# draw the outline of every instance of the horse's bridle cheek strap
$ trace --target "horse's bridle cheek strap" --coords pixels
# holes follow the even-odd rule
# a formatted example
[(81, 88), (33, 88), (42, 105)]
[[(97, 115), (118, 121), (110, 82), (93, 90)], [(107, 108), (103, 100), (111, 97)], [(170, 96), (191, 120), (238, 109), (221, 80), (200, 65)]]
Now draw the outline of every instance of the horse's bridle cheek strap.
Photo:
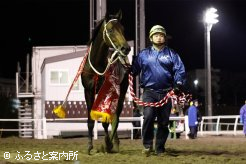
[(111, 44), (115, 50), (115, 51), (119, 52), (120, 55), (124, 57), (128, 56), (126, 55), (119, 49), (118, 49), (111, 39), (109, 35), (107, 30), (107, 26), (110, 22), (115, 21), (119, 21), (116, 19), (112, 19), (110, 20), (106, 23), (105, 22), (103, 33), (103, 39), (106, 44), (107, 44), (105, 36), (106, 35)]
[(114, 53), (112, 54), (110, 58), (108, 58), (108, 63), (104, 71), (103, 72), (99, 72), (95, 67), (94, 68), (90, 60), (90, 53), (89, 51), (88, 57), (88, 61), (91, 67), (94, 71), (96, 73), (99, 75), (104, 75), (108, 69), (110, 65), (111, 65), (117, 61), (117, 60), (121, 60), (120, 61), (124, 66), (128, 66), (129, 65), (129, 61), (127, 57), (128, 56), (124, 54), (121, 50), (117, 49), (117, 48), (113, 42), (112, 41), (109, 35), (106, 26), (107, 28), (108, 23), (112, 22), (113, 21), (119, 21), (116, 19), (112, 19), (110, 20), (106, 23), (104, 24), (103, 35), (103, 41), (107, 44), (105, 36), (107, 36), (107, 37), (114, 49)]

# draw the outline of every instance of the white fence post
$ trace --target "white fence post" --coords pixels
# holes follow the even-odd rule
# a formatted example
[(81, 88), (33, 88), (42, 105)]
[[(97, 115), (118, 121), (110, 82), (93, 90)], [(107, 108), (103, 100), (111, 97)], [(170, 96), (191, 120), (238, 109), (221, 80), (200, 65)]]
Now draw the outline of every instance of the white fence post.
[(201, 136), (203, 136), (203, 127), (204, 123), (204, 119), (203, 117), (200, 125), (200, 128)]
[(234, 135), (238, 134), (237, 133), (237, 128), (239, 116), (238, 115), (235, 119), (234, 130)]
[(189, 124), (188, 115), (185, 115), (185, 135), (186, 139), (189, 139), (189, 136), (188, 135), (190, 130), (189, 129)]
[(219, 135), (219, 130), (220, 118), (222, 117), (218, 116), (216, 126), (216, 134)]
[(98, 122), (99, 121), (95, 120), (94, 128), (93, 133), (94, 131), (94, 139), (97, 140), (98, 138)]
[[(141, 127), (143, 127), (143, 120), (144, 122), (143, 116), (140, 116), (141, 120), (140, 123)], [(141, 138), (142, 136), (142, 128), (141, 129)]]
[(46, 121), (46, 117), (43, 117), (43, 139), (47, 139), (47, 130)]

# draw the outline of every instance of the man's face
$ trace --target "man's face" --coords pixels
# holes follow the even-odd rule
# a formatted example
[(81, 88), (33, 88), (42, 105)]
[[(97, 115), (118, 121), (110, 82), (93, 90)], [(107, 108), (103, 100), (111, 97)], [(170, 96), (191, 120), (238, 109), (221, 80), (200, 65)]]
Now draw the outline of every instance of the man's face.
[(195, 104), (194, 105), (197, 107), (199, 106), (197, 105), (199, 105), (197, 101), (193, 103)]
[(165, 42), (165, 37), (163, 33), (155, 33), (154, 35), (153, 33), (152, 40), (151, 39), (152, 43), (159, 46), (164, 44)]

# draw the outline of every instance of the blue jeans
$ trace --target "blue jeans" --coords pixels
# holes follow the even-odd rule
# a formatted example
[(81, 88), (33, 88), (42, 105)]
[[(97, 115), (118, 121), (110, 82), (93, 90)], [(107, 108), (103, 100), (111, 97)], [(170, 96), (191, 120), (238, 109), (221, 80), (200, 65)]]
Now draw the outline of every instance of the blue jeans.
[[(157, 153), (163, 153), (165, 150), (165, 144), (169, 134), (168, 123), (169, 125), (169, 118), (172, 105), (171, 100), (170, 98), (168, 101), (164, 106), (160, 107), (144, 107), (143, 113), (144, 117), (143, 128), (142, 130), (143, 144), (145, 148), (153, 148), (154, 130), (155, 117), (156, 119), (157, 117), (157, 127), (156, 136), (155, 149)], [(164, 98), (166, 96), (167, 92), (160, 93), (156, 92), (153, 90), (145, 89), (143, 93), (143, 101), (146, 102), (157, 102)]]
[(197, 136), (197, 126), (189, 126), (190, 132), (189, 136), (191, 139), (195, 139)]

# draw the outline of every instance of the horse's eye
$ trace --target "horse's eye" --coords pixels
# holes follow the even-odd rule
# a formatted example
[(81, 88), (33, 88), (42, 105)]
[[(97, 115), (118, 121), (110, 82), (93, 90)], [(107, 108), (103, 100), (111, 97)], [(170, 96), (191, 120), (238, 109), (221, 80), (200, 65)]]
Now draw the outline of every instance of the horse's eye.
[(113, 31), (113, 29), (108, 29), (107, 31), (110, 33), (114, 32)]

